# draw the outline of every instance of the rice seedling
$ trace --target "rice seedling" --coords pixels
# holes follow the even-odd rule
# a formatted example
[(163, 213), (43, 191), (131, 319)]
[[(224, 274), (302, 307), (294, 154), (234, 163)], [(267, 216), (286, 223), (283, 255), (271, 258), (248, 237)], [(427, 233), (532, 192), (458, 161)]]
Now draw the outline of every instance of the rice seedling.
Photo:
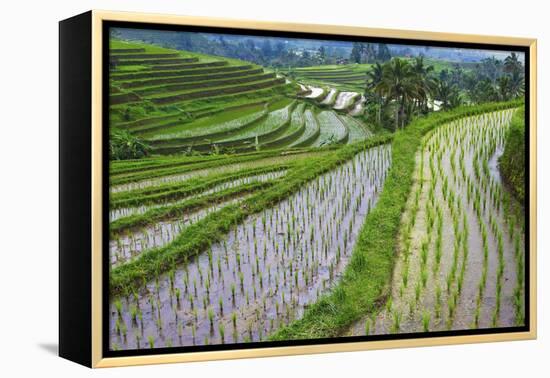
[(391, 312), (392, 316), (392, 322), (391, 333), (398, 333), (400, 329), (401, 323), (401, 313), (400, 313), (395, 309)]
[(208, 310), (208, 318), (210, 325), (211, 330), (213, 330), (214, 326), (214, 323), (213, 325), (215, 315), (213, 310), (214, 309), (210, 308)]
[(419, 302), (422, 290), (422, 287), (420, 283), (417, 283), (415, 286), (415, 302), (417, 303)]
[(118, 299), (116, 299), (114, 303), (116, 310), (117, 313), (120, 319), (122, 316), (123, 307), (121, 301)]
[(220, 323), (218, 326), (218, 328), (220, 336), (220, 340), (222, 344), (225, 344), (225, 329), (223, 323)]
[(421, 271), (421, 278), (422, 288), (426, 288), (427, 283), (428, 279), (428, 271), (426, 267), (423, 267)]
[(392, 299), (390, 296), (386, 302), (386, 311), (389, 313), (393, 312), (392, 311)]
[(423, 330), (424, 332), (428, 332), (429, 330), (431, 314), (428, 311), (424, 310), (422, 314), (422, 318)]
[(371, 321), (368, 317), (365, 322), (365, 334), (367, 337), (370, 333), (371, 329)]

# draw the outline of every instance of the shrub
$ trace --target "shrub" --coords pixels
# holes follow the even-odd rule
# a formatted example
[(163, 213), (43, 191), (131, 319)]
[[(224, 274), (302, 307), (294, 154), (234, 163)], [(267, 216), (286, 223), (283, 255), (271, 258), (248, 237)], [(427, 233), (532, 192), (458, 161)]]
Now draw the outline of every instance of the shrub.
[(116, 129), (118, 128), (112, 128), (110, 132), (109, 144), (110, 160), (117, 160), (136, 159), (141, 158), (149, 154), (151, 148), (140, 139), (126, 130)]
[(525, 174), (526, 170), (525, 163), (525, 110), (523, 107), (514, 114), (509, 130), (506, 135), (504, 152), (499, 160), (499, 167), (505, 182), (507, 183), (518, 200), (524, 204), (526, 187), (525, 182)]

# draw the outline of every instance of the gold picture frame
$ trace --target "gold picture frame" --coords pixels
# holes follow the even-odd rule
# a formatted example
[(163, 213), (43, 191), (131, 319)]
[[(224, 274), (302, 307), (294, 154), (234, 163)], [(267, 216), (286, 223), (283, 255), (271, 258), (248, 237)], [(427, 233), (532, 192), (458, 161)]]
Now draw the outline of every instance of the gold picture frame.
[[(89, 106), (90, 126), (86, 137), (90, 144), (90, 154), (89, 181), (91, 197), (89, 203), (90, 224), (89, 237), (90, 245), (81, 248), (89, 248), (89, 258), (80, 267), (70, 266), (78, 271), (88, 269), (90, 292), (82, 294), (89, 305), (90, 315), (83, 322), (91, 321), (82, 340), (89, 341), (89, 349), (85, 349), (86, 358), (81, 358), (80, 354), (72, 355), (68, 348), (74, 348), (76, 341), (69, 341), (68, 331), (60, 330), (60, 355), (94, 368), (152, 364), (293, 355), (395, 348), (535, 339), (537, 335), (536, 260), (537, 169), (536, 165), (537, 151), (536, 119), (537, 113), (537, 39), (432, 32), (331, 25), (286, 23), (153, 14), (117, 12), (94, 10), (84, 15), (84, 26), (74, 26), (80, 30), (86, 30), (90, 38), (90, 81), (86, 91), (91, 89)], [(110, 21), (151, 24), (179, 25), (275, 32), (317, 33), (331, 35), (384, 38), (407, 40), (519, 46), (527, 48), (529, 56), (529, 94), (529, 175), (529, 275), (528, 280), (529, 330), (524, 332), (496, 333), (401, 339), (269, 347), (265, 348), (208, 351), (115, 357), (103, 357), (103, 331), (104, 281), (103, 220), (105, 185), (103, 181), (104, 131), (103, 95), (105, 82), (103, 60), (105, 38), (103, 24)], [(62, 295), (68, 295), (65, 289), (70, 277), (65, 277), (60, 282)], [(60, 303), (60, 312), (67, 313), (69, 304)], [(72, 41), (62, 42), (61, 46), (70, 49)], [(60, 316), (60, 323), (64, 323), (71, 314), (64, 317)], [(81, 324), (73, 326), (72, 330), (85, 327)], [(60, 107), (68, 106), (62, 99)], [(62, 254), (61, 260), (67, 257)]]

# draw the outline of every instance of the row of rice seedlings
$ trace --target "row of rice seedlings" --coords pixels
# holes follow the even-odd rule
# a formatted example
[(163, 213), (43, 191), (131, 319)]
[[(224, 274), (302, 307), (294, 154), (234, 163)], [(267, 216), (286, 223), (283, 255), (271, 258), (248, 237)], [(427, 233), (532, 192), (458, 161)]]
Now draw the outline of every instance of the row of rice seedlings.
[[(441, 186), (442, 201), (446, 203), (452, 222), (454, 242), (450, 269), (445, 277), (447, 300), (447, 317), (446, 326), (449, 330), (452, 326), (455, 312), (461, 292), (462, 284), (465, 273), (467, 256), (463, 253), (467, 246), (467, 238), (465, 234), (465, 224), (460, 222), (464, 215), (459, 193), (454, 191), (460, 189), (463, 174), (459, 173), (459, 169), (463, 169), (461, 164), (456, 165), (457, 144), (450, 141), (458, 135), (462, 139), (461, 129), (455, 130), (455, 123), (439, 129), (434, 134), (432, 138), (435, 147), (433, 157), (443, 161), (443, 156), (448, 156), (450, 172), (446, 172), (442, 169), (437, 173), (443, 178)], [(441, 317), (442, 295), (440, 283), (436, 284), (434, 311), (437, 319)], [(438, 233), (436, 237), (436, 244), (435, 253), (436, 259), (440, 259), (442, 240), (442, 222), (438, 227)], [(428, 318), (424, 313), (422, 318), (423, 328), (427, 328)], [(439, 266), (434, 263), (434, 273)], [(438, 210), (440, 215), (442, 220), (442, 210)], [(459, 262), (461, 251), (463, 258)], [(463, 155), (464, 149), (458, 154)]]
[[(450, 168), (454, 184), (458, 188), (465, 187), (467, 201), (470, 202), (476, 197), (474, 206), (479, 219), (487, 208), (486, 202), (482, 193), (470, 179), (467, 170), (465, 160), (466, 152), (469, 148), (464, 146), (466, 144), (471, 148), (476, 146), (482, 139), (471, 137), (472, 133), (469, 129), (467, 120), (460, 122), (454, 132), (442, 127), (435, 132), (427, 145), (431, 153), (430, 169), (432, 176), (438, 174), (443, 177), (442, 196), (450, 205), (456, 202), (456, 206), (449, 207), (453, 223), (454, 234), (457, 238), (454, 245), (451, 269), (447, 278), (447, 290), (453, 289), (448, 301), (449, 314), (447, 327), (450, 328), (456, 305), (463, 287), (469, 253), (468, 239), (469, 233), (468, 217), (459, 202), (458, 197), (454, 195), (449, 182), (443, 174), (441, 168), (442, 152), (439, 146), (460, 146), (460, 150), (454, 147), (450, 148)], [(473, 162), (474, 170), (481, 172), (486, 176), (490, 173), (487, 163), (483, 164), (477, 161), (488, 161), (497, 148), (497, 143), (491, 142), (488, 147), (482, 147), (483, 153), (474, 154)], [(480, 174), (479, 185), (489, 192), (490, 201), (494, 206), (498, 204), (502, 191), (491, 177), (483, 181)], [(440, 316), (442, 294), (440, 285), (436, 283), (436, 295), (434, 307), (436, 317)], [(429, 326), (429, 312), (424, 311), (422, 317), (423, 329), (427, 330)], [(437, 262), (441, 244), (439, 236), (436, 231), (435, 254), (435, 259)], [(487, 278), (488, 258), (484, 257), (483, 280), (484, 284)], [(451, 135), (462, 138), (469, 136), (471, 140), (466, 143), (461, 143), (456, 139), (447, 138)], [(485, 235), (485, 255), (486, 257), (488, 252), (487, 239)], [(502, 140), (503, 132), (499, 132), (497, 139)], [(429, 200), (431, 201), (434, 196), (430, 189)], [(479, 319), (479, 309), (477, 309), (475, 318)], [(457, 166), (456, 159), (457, 151), (459, 160)], [(431, 231), (428, 223), (427, 234)], [(503, 116), (502, 121), (506, 122), (507, 118)], [(494, 135), (486, 137), (495, 139)], [(436, 230), (441, 229), (438, 224)], [(458, 260), (461, 253), (461, 261)], [(434, 264), (434, 272), (437, 265)]]
[(244, 195), (237, 198), (214, 205), (203, 209), (197, 210), (184, 214), (179, 218), (163, 221), (150, 226), (140, 227), (115, 238), (111, 238), (110, 243), (109, 253), (111, 261), (111, 266), (117, 266), (128, 261), (146, 251), (152, 249), (163, 246), (173, 241), (185, 228), (212, 213), (230, 204), (241, 202), (249, 195)]
[(110, 190), (111, 194), (141, 190), (168, 184), (175, 184), (187, 181), (187, 180), (216, 175), (233, 174), (243, 170), (259, 168), (279, 164), (290, 163), (298, 159), (312, 154), (291, 154), (283, 156), (275, 152), (267, 152), (263, 155), (245, 155), (232, 158), (226, 158), (226, 163), (222, 160), (206, 164), (197, 169), (190, 170), (186, 168), (182, 173), (180, 167), (176, 167), (172, 170), (165, 171), (166, 175), (158, 176), (160, 173), (153, 171), (154, 176), (151, 178), (148, 171), (134, 181), (111, 186)]
[[(281, 326), (301, 316), (305, 307), (334, 285), (348, 260), (358, 231), (366, 214), (373, 206), (389, 165), (391, 154), (389, 147), (380, 147), (358, 154), (353, 160), (330, 173), (316, 179), (290, 198), (235, 227), (222, 242), (214, 244), (204, 253), (145, 286), (149, 305), (145, 307), (141, 301), (129, 297), (121, 311), (123, 318), (129, 319), (129, 305), (136, 305), (143, 314), (144, 321), (138, 332), (154, 338), (155, 346), (164, 346), (169, 339), (175, 345), (193, 345), (210, 343), (260, 341)], [(111, 341), (124, 348), (136, 347), (136, 340), (123, 338), (115, 331)], [(116, 322), (114, 314), (111, 319), (113, 328)]]
[(164, 208), (180, 204), (192, 198), (200, 198), (212, 194), (221, 192), (228, 189), (234, 188), (253, 183), (265, 182), (275, 180), (284, 176), (287, 174), (287, 170), (279, 170), (243, 177), (222, 183), (200, 193), (184, 197), (174, 201), (166, 200), (159, 203), (144, 205), (133, 207), (127, 207), (111, 209), (109, 213), (110, 222), (133, 215), (139, 214), (143, 214), (148, 211), (153, 209)]

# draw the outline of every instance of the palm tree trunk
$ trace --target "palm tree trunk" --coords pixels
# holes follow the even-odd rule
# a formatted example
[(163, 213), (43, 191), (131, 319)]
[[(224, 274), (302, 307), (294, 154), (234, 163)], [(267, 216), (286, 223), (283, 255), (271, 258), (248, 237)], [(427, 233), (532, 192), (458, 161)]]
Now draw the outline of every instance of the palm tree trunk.
[(405, 127), (405, 96), (401, 96), (401, 103), (399, 107), (400, 108), (399, 111), (401, 114), (401, 128), (404, 129)]

